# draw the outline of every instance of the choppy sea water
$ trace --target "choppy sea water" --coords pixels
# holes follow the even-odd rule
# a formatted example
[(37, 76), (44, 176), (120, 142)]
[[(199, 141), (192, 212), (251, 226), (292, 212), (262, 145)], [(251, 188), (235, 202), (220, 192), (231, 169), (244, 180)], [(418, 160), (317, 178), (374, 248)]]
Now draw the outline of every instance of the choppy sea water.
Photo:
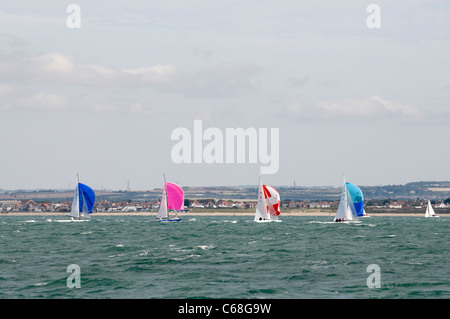
[[(359, 224), (332, 223), (332, 217), (310, 217), (284, 216), (281, 223), (254, 223), (251, 216), (184, 216), (182, 222), (158, 223), (153, 217), (139, 216), (93, 216), (90, 222), (68, 222), (65, 217), (48, 216), (42, 217), (0, 215), (0, 298), (221, 298), (268, 298), (272, 299), (333, 298), (450, 298), (450, 218), (396, 217), (378, 217), (363, 218)], [(80, 288), (69, 288), (67, 278), (74, 274), (67, 271), (68, 265), (78, 265)], [(368, 277), (374, 274), (367, 267), (374, 264), (379, 266), (379, 288), (368, 288)]]

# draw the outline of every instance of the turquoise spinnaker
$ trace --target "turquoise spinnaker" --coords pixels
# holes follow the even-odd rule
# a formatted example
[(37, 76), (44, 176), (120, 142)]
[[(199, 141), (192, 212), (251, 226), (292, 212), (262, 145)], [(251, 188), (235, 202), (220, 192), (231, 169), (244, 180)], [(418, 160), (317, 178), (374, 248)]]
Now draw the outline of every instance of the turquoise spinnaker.
[(355, 209), (357, 214), (357, 216), (363, 216), (364, 214), (364, 199), (363, 194), (360, 188), (357, 186), (353, 184), (347, 182), (346, 184), (350, 195), (354, 204)]

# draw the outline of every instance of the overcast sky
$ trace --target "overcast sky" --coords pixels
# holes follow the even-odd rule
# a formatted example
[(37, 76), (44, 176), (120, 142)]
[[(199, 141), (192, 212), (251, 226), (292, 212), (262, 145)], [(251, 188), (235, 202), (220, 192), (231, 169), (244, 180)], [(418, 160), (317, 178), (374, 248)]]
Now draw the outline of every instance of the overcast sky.
[[(226, 128), (279, 128), (279, 171), (275, 174), (262, 176), (264, 184), (279, 185), (340, 185), (344, 173), (348, 181), (362, 186), (394, 184), (428, 180), (450, 180), (448, 140), (450, 133), (450, 2), (441, 0), (376, 1), (303, 1), (205, 1), (18, 1), (0, 6), (0, 189), (73, 187), (78, 172), (81, 181), (97, 189), (126, 189), (128, 180), (133, 191), (161, 187), (163, 171), (168, 180), (186, 186), (244, 185), (257, 183), (261, 164), (174, 164), (170, 152), (176, 142), (171, 140), (171, 132), (179, 126), (193, 131), (194, 120), (203, 120), (203, 128), (214, 127), (225, 132)], [(71, 2), (80, 5), (80, 28), (68, 29), (66, 8)], [(381, 28), (368, 28), (366, 21), (371, 13), (365, 12), (370, 3), (377, 3), (381, 9)]]

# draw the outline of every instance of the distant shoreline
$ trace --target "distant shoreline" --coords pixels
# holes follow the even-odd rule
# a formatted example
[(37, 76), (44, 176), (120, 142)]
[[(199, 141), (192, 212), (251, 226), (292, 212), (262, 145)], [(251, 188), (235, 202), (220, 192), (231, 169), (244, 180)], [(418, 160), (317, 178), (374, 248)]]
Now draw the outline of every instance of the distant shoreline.
[[(180, 217), (187, 216), (254, 216), (255, 212), (253, 211), (241, 211), (237, 210), (221, 211), (215, 211), (209, 210), (204, 212), (200, 211), (181, 212), (177, 214)], [(312, 217), (317, 216), (334, 217), (335, 211), (308, 210), (304, 211), (293, 210), (284, 212), (281, 213), (280, 217), (287, 216)], [(63, 216), (67, 217), (68, 213), (50, 212), (1, 212), (0, 216), (50, 216), (56, 216), (60, 217)], [(94, 216), (141, 216), (156, 217), (156, 212), (96, 212), (91, 215)], [(397, 212), (399, 213), (387, 212), (377, 212), (368, 214), (368, 216), (401, 216), (420, 217), (424, 217), (424, 212), (411, 213)], [(450, 217), (450, 214), (439, 214), (437, 211), (437, 215), (444, 217)]]

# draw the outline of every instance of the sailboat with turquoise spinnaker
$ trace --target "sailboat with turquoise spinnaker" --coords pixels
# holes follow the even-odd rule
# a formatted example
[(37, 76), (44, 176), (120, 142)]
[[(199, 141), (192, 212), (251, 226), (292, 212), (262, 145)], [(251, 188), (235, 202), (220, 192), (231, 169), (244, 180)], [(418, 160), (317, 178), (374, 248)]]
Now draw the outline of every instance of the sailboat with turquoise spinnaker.
[(368, 217), (365, 211), (364, 206), (364, 197), (362, 191), (357, 185), (347, 182), (346, 183), (349, 195), (351, 196), (351, 200), (352, 200), (358, 217)]
[(77, 174), (77, 185), (75, 189), (71, 210), (71, 212), (67, 215), (70, 216), (72, 220), (89, 220), (94, 208), (95, 200), (95, 194), (94, 190), (90, 187), (84, 184), (80, 183)]
[(349, 192), (348, 186), (346, 182), (344, 176), (344, 182), (341, 195), (340, 203), (334, 219), (335, 222), (357, 222), (358, 218), (356, 210), (351, 196)]
[[(177, 211), (184, 211), (184, 192), (182, 188), (178, 185), (174, 183), (166, 182), (165, 176), (163, 173), (163, 191), (159, 209), (156, 219), (161, 222), (169, 222), (182, 221), (177, 215)], [(175, 211), (175, 217), (171, 219), (169, 214), (170, 210)]]

